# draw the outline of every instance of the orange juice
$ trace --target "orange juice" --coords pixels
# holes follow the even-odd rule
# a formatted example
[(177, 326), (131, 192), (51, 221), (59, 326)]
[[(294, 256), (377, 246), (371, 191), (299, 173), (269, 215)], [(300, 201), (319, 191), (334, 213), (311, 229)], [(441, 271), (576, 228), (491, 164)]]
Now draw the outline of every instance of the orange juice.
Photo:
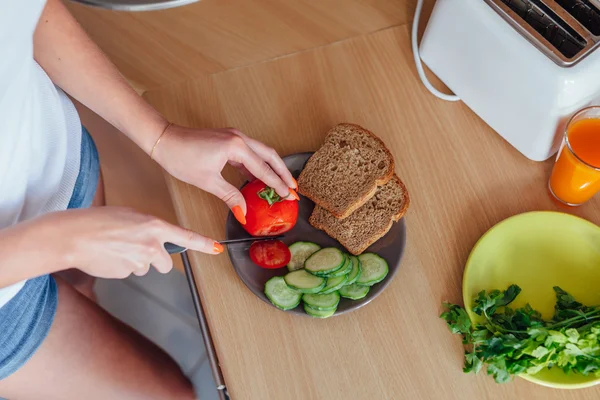
[(560, 150), (550, 178), (550, 188), (553, 194), (560, 200), (570, 205), (580, 205), (589, 199), (600, 190), (600, 118), (585, 118), (570, 122), (567, 131), (567, 138)]

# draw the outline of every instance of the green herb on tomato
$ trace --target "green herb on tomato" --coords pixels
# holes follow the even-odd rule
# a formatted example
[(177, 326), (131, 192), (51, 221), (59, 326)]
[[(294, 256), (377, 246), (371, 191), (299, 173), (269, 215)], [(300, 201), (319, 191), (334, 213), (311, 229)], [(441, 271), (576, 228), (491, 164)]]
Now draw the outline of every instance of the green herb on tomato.
[(279, 197), (275, 191), (260, 180), (255, 180), (245, 185), (241, 190), (247, 206), (246, 223), (243, 227), (251, 236), (275, 236), (286, 232), (292, 229), (296, 224), (298, 217), (298, 201), (294, 200), (285, 200)]
[(514, 309), (507, 306), (519, 295), (521, 289), (516, 285), (512, 285), (505, 291), (494, 290), (490, 292), (482, 291), (474, 299), (473, 311), (478, 315), (484, 317), (483, 323), (473, 324), (464, 308), (454, 304), (444, 303), (445, 311), (440, 315), (447, 323), (452, 333), (461, 334), (466, 347), (464, 373), (478, 372), (487, 364), (487, 374), (493, 376), (496, 382), (501, 383), (509, 381), (512, 376), (520, 374), (535, 374), (546, 368), (559, 368), (568, 374), (574, 373), (586, 376), (593, 375), (600, 377), (600, 306), (585, 306), (559, 287), (553, 287), (557, 298), (554, 315), (550, 321), (543, 320), (541, 314), (528, 304), (522, 308)]
[(262, 198), (260, 199), (266, 200), (270, 207), (276, 203), (284, 200), (277, 193), (273, 188), (267, 186), (264, 188), (257, 192), (258, 197)]

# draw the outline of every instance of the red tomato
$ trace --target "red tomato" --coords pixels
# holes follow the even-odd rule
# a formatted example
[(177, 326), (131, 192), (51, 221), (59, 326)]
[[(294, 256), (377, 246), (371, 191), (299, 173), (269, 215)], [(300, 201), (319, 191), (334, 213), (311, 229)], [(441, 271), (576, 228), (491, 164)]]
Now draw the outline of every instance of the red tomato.
[(290, 230), (295, 226), (298, 216), (298, 201), (281, 200), (277, 194), (272, 188), (268, 187), (260, 180), (255, 180), (245, 185), (241, 190), (247, 205), (246, 224), (242, 226), (250, 235), (257, 236), (273, 236), (281, 234)]
[(291, 258), (291, 253), (287, 246), (282, 242), (278, 240), (268, 240), (264, 241), (257, 241), (252, 244), (249, 251), (251, 260), (256, 264), (263, 268), (270, 269), (274, 269), (283, 267), (287, 265)]

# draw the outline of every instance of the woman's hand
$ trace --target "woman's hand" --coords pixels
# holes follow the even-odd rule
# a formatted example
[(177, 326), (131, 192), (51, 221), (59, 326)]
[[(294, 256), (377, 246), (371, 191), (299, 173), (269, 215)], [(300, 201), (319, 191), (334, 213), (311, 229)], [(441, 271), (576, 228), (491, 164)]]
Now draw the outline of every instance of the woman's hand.
[(90, 275), (103, 278), (125, 278), (132, 273), (140, 276), (147, 273), (151, 265), (161, 273), (168, 273), (172, 268), (172, 259), (164, 248), (164, 243), (169, 242), (209, 254), (217, 254), (223, 251), (222, 245), (194, 232), (168, 223), (153, 216), (142, 214), (131, 209), (116, 207), (102, 207), (98, 208), (70, 210), (48, 214), (31, 222), (37, 224), (43, 238), (52, 242), (54, 246), (63, 256), (61, 264), (63, 268), (77, 268)]
[(238, 168), (248, 176), (259, 179), (272, 188), (283, 198), (300, 199), (296, 193), (297, 183), (275, 150), (249, 137), (234, 129), (193, 129), (171, 124), (154, 150), (153, 158), (168, 172), (175, 177), (213, 194), (225, 202), (240, 222), (245, 224), (246, 204), (240, 191), (224, 179), (220, 173), (227, 163)]

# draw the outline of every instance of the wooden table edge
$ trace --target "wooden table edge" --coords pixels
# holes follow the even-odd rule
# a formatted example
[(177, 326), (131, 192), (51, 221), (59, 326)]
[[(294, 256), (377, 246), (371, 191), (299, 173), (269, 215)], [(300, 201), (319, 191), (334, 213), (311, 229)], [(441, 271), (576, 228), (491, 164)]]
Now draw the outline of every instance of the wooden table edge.
[(182, 261), (184, 266), (184, 271), (187, 279), (198, 321), (200, 330), (207, 353), (209, 363), (216, 385), (216, 387), (220, 400), (228, 400), (229, 398), (226, 385), (220, 368), (218, 358), (206, 317), (197, 289), (197, 284), (189, 258), (186, 251), (181, 254)]

